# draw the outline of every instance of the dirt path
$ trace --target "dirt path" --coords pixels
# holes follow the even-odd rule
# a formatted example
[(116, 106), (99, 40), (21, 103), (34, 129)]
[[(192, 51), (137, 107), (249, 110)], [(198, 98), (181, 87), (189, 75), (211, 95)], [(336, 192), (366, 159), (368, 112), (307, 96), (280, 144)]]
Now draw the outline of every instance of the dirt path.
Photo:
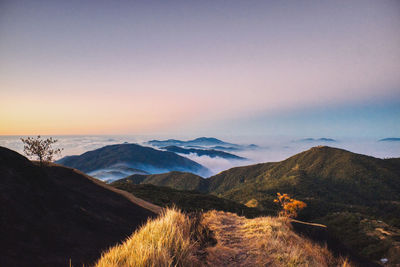
[(92, 177), (76, 169), (73, 169), (73, 171), (78, 173), (86, 177), (93, 182), (98, 185), (109, 190), (119, 194), (135, 204), (138, 205), (155, 213), (158, 214), (161, 212), (162, 208), (159, 206), (153, 204), (142, 199), (136, 197), (132, 194), (128, 192), (118, 189), (107, 184), (106, 183)]
[(239, 266), (246, 266), (250, 259), (248, 242), (242, 232), (246, 220), (244, 217), (234, 216), (233, 214), (220, 212), (210, 212), (205, 215), (204, 220), (206, 224), (213, 232), (217, 241), (217, 246), (207, 248), (207, 257), (206, 261), (209, 266), (232, 266), (230, 267)]

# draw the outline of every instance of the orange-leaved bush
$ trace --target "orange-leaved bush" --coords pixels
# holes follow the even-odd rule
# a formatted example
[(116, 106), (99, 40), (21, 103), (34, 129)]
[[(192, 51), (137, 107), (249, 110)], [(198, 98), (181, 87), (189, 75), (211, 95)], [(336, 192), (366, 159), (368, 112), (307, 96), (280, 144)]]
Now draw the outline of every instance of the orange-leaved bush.
[(299, 211), (303, 209), (307, 206), (307, 204), (301, 201), (292, 198), (287, 194), (282, 194), (278, 192), (277, 195), (277, 199), (274, 200), (275, 203), (279, 203), (282, 207), (282, 211), (280, 211), (279, 215), (284, 217), (293, 218), (297, 217)]

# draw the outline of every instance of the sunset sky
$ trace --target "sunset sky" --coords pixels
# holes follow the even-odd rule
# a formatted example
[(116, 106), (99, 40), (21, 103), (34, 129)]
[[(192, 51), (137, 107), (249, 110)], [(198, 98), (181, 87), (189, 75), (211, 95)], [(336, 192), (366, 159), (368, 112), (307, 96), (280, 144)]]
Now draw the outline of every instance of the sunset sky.
[(253, 135), (283, 134), (316, 136), (323, 135), (336, 136), (341, 135), (400, 136), (400, 1), (348, 1), (97, 1), (37, 1), (0, 0), (0, 135), (57, 134), (192, 134), (212, 135), (224, 133)]

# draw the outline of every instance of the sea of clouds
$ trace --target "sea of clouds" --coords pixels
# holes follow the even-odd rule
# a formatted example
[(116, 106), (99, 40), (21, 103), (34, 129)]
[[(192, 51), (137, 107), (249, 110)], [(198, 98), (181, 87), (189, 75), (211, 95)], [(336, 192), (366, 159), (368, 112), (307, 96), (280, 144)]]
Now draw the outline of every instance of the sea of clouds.
[[(245, 150), (230, 152), (236, 155), (247, 158), (249, 160), (234, 160), (216, 157), (212, 158), (208, 156), (198, 156), (192, 153), (188, 155), (180, 154), (197, 162), (208, 168), (214, 174), (233, 167), (265, 162), (274, 162), (283, 160), (293, 155), (318, 145), (326, 145), (345, 149), (357, 153), (364, 154), (380, 158), (400, 157), (400, 142), (382, 142), (377, 138), (338, 138), (336, 142), (323, 142), (319, 141), (311, 142), (306, 142), (298, 141), (303, 137), (266, 137), (252, 138), (249, 137), (245, 138), (220, 138), (224, 141), (241, 144), (248, 144), (253, 143), (259, 145), (258, 149)], [(54, 136), (58, 141), (55, 147), (63, 148), (62, 156), (76, 155), (108, 145), (115, 144), (120, 144), (125, 142), (132, 143), (137, 143), (143, 145), (147, 141), (155, 138), (160, 139), (164, 139), (151, 136)], [(11, 149), (23, 154), (23, 144), (20, 139), (23, 136), (0, 136), (0, 145)]]

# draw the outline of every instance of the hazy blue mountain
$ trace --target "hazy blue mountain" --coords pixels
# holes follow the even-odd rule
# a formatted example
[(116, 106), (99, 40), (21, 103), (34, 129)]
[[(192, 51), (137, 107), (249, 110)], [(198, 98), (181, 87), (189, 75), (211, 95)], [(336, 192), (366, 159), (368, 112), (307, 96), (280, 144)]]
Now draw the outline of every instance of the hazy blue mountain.
[(225, 151), (238, 151), (243, 150), (238, 146), (214, 146), (212, 147), (208, 147), (211, 149)]
[(184, 154), (188, 154), (193, 153), (198, 155), (199, 156), (208, 156), (213, 158), (217, 157), (229, 159), (242, 160), (246, 160), (246, 158), (240, 157), (236, 155), (229, 153), (221, 151), (210, 149), (196, 149), (192, 148), (188, 149), (176, 146), (168, 146), (166, 147), (161, 148), (163, 149), (172, 152)]
[(223, 141), (216, 138), (208, 137), (201, 137), (192, 140), (184, 141), (174, 139), (162, 140), (164, 141), (156, 140), (152, 140), (145, 143), (160, 148), (164, 147), (173, 146), (185, 148), (202, 149), (210, 149), (224, 151), (231, 151), (252, 150), (260, 148), (256, 144), (244, 145), (235, 144)]
[(230, 143), (228, 143), (220, 140), (216, 138), (201, 137), (199, 138), (195, 138), (197, 139), (187, 141), (186, 144), (189, 145), (207, 146), (218, 145), (233, 145)]
[(214, 146), (216, 145), (231, 146), (236, 144), (227, 143), (216, 138), (208, 137), (201, 137), (192, 140), (184, 141), (174, 139), (162, 140), (163, 141), (157, 140), (152, 140), (147, 142), (147, 144), (154, 146), (160, 147), (171, 146), (197, 146), (201, 147), (206, 146)]
[(156, 147), (160, 147), (174, 145), (179, 146), (184, 145), (185, 141), (178, 140), (174, 139), (170, 139), (166, 140), (151, 140), (145, 143)]
[(400, 138), (396, 138), (392, 137), (393, 138), (388, 138), (380, 139), (379, 141), (393, 142), (397, 142), (400, 141)]
[(145, 175), (149, 174), (148, 172), (138, 169), (127, 167), (125, 164), (119, 165), (118, 164), (113, 166), (108, 169), (102, 169), (93, 171), (88, 173), (90, 175), (106, 182), (110, 182), (116, 180), (127, 177), (127, 176), (135, 174)]
[[(191, 160), (171, 152), (158, 150), (148, 147), (141, 146), (136, 144), (119, 144), (106, 146), (92, 151), (89, 151), (78, 156), (70, 156), (60, 159), (57, 163), (78, 169), (86, 173), (90, 173), (96, 177), (94, 173), (103, 171), (115, 171), (125, 173), (124, 177), (136, 173), (147, 173), (152, 174), (173, 171), (182, 171), (191, 172), (203, 176), (207, 176), (211, 173), (207, 168)], [(116, 177), (112, 176), (108, 177), (97, 177), (105, 180), (114, 180), (122, 177)]]
[(337, 142), (337, 140), (330, 138), (326, 138), (322, 137), (324, 138), (306, 138), (298, 140), (297, 142)]

